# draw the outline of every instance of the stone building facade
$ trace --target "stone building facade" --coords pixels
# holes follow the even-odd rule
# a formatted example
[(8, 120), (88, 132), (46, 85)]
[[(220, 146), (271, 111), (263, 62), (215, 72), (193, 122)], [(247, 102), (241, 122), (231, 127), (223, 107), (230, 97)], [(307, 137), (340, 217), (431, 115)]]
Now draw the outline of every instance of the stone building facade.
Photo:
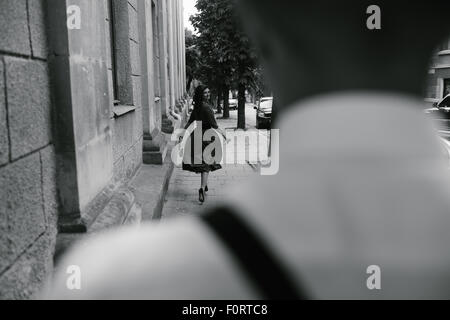
[(34, 298), (52, 271), (55, 250), (68, 239), (112, 225), (140, 222), (139, 206), (128, 184), (139, 171), (143, 164), (163, 164), (168, 149), (166, 135), (181, 123), (186, 106), (184, 36), (182, 0), (1, 0), (0, 6), (0, 142), (0, 299)]
[(450, 93), (450, 37), (448, 40), (443, 42), (439, 47), (434, 55), (432, 59), (431, 66), (428, 73), (428, 84), (426, 94), (426, 102), (430, 108), (434, 102), (437, 102)]

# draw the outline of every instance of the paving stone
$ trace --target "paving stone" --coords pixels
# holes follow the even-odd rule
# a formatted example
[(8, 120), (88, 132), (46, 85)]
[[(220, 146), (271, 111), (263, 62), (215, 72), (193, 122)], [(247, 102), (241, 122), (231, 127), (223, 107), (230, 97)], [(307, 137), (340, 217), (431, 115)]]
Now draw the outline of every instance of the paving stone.
[(45, 214), (48, 228), (52, 228), (56, 230), (57, 226), (58, 206), (57, 194), (57, 190), (56, 163), (54, 147), (50, 146), (40, 152), (41, 156), (42, 168), (43, 195), (44, 201)]
[(36, 299), (41, 291), (42, 287), (46, 280), (50, 275), (52, 268), (52, 260), (54, 249), (54, 240), (56, 237), (54, 234), (46, 233), (37, 240), (18, 260), (9, 270), (0, 277), (0, 300), (15, 300)]
[(45, 218), (43, 208), (41, 186), (41, 169), (39, 153), (36, 153), (0, 169), (0, 184), (3, 189), (1, 193), (0, 210), (0, 257), (0, 272), (7, 265), (16, 258), (45, 231), (46, 227)]
[(0, 165), (7, 163), (9, 159), (9, 152), (8, 131), (7, 127), (6, 108), (5, 102), (4, 81), (4, 67), (3, 62), (4, 61), (0, 60)]
[(29, 35), (26, 0), (0, 0), (0, 50), (26, 55), (31, 55), (30, 39)]
[(41, 58), (46, 59), (48, 54), (47, 47), (46, 27), (45, 20), (46, 5), (45, 0), (28, 0), (29, 14), (30, 18), (30, 22), (31, 40), (33, 56)]
[(51, 117), (51, 108), (48, 72), (46, 63), (38, 61), (34, 61), (16, 58), (5, 57), (7, 80), (8, 104), (9, 125), (11, 141), (11, 150), (12, 158), (16, 159), (39, 148), (43, 147), (49, 144), (51, 140), (51, 133), (50, 129)]

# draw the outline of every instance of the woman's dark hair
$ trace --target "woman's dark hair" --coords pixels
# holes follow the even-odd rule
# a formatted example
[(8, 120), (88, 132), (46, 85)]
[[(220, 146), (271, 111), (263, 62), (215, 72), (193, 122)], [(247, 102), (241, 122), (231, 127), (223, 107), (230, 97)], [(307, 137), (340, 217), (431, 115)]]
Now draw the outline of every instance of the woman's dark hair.
[(197, 86), (194, 93), (193, 102), (194, 108), (194, 112), (198, 112), (200, 111), (203, 104), (204, 98), (204, 91), (205, 91), (207, 87), (203, 85), (198, 85), (200, 86)]

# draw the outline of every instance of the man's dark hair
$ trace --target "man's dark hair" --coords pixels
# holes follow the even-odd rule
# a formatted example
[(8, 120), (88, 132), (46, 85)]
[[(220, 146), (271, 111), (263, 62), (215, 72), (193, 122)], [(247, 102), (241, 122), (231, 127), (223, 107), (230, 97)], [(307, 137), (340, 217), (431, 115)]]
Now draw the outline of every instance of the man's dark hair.
[[(359, 1), (351, 0), (329, 1), (330, 0), (290, 1), (258, 0), (239, 0), (243, 5), (248, 7), (267, 18), (267, 27), (277, 29), (280, 36), (285, 38), (294, 48), (303, 49), (295, 39), (305, 40), (309, 34), (329, 34), (328, 41), (332, 38), (337, 42), (350, 40), (355, 43), (355, 48), (371, 48), (378, 52), (382, 48), (391, 49), (394, 53), (397, 48), (403, 48), (406, 44), (412, 47), (435, 46), (444, 37), (449, 35), (450, 29), (450, 20), (449, 16), (450, 0), (417, 0), (413, 1), (401, 0)], [(366, 28), (366, 20), (369, 15), (366, 11), (370, 5), (376, 5), (381, 8), (382, 28), (376, 31)], [(304, 29), (303, 26), (311, 26), (313, 21), (317, 25), (315, 29)], [(330, 43), (330, 55), (333, 51), (332, 43)], [(321, 42), (320, 37), (316, 41)]]
[[(278, 50), (283, 50), (289, 61), (304, 63), (296, 68), (283, 67), (289, 74), (280, 74), (291, 79), (293, 88), (285, 90), (303, 90), (301, 97), (326, 92), (353, 89), (367, 89), (400, 91), (420, 95), (423, 89), (427, 70), (432, 53), (442, 40), (450, 35), (450, 0), (420, 0), (410, 1), (402, 0), (358, 1), (342, 0), (336, 1), (314, 0), (310, 1), (238, 0), (245, 21), (246, 16), (258, 17), (258, 25), (246, 24), (250, 34), (259, 39), (264, 39), (262, 30), (277, 39), (280, 49), (274, 49), (274, 45), (270, 43), (264, 48), (259, 40), (260, 49), (266, 57)], [(367, 20), (371, 15), (366, 11), (370, 5), (377, 5), (381, 11), (381, 29), (372, 30), (367, 27)], [(285, 99), (284, 104), (291, 102), (297, 97), (292, 96)], [(296, 70), (304, 75), (301, 82), (295, 73)]]

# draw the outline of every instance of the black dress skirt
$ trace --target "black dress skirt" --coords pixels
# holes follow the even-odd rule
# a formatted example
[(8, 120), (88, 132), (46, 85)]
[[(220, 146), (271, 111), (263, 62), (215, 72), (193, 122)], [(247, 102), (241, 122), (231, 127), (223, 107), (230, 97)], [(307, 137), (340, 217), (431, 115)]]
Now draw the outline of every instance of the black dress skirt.
[(194, 137), (196, 133), (195, 131), (191, 133), (187, 141), (187, 145), (183, 157), (182, 170), (198, 173), (212, 172), (223, 168), (220, 164), (222, 154), (222, 149), (218, 150), (219, 143), (216, 143), (211, 154), (211, 158), (205, 160), (205, 150), (209, 145), (215, 141), (220, 141), (217, 133), (208, 141), (203, 141), (204, 133), (210, 129), (218, 129), (218, 126), (212, 108), (209, 104), (204, 103), (202, 107), (198, 110), (193, 111), (185, 128), (188, 129), (193, 123), (195, 120), (197, 123), (197, 138), (200, 137), (200, 123), (201, 125), (201, 141), (196, 142), (201, 144), (201, 148), (195, 146), (195, 141)]

